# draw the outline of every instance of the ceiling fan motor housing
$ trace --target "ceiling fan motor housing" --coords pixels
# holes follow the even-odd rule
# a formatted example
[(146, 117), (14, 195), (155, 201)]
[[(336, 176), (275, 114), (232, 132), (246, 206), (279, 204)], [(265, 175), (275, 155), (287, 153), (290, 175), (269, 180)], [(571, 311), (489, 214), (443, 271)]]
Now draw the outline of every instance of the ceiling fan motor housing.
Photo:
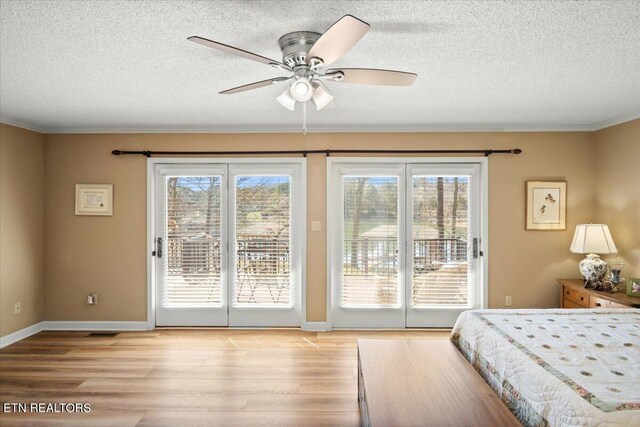
[(315, 32), (305, 31), (296, 31), (284, 35), (279, 39), (278, 43), (283, 55), (283, 61), (285, 64), (293, 69), (300, 66), (307, 66), (305, 61), (307, 53), (318, 39), (320, 38), (321, 34)]

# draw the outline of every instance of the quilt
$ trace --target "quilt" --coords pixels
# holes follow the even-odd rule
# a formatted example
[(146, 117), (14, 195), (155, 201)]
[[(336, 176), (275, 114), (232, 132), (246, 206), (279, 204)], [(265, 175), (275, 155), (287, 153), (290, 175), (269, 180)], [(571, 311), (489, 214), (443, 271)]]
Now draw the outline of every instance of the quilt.
[(525, 426), (640, 426), (640, 309), (569, 309), (507, 310), (473, 310), (462, 313), (452, 331), (451, 340)]

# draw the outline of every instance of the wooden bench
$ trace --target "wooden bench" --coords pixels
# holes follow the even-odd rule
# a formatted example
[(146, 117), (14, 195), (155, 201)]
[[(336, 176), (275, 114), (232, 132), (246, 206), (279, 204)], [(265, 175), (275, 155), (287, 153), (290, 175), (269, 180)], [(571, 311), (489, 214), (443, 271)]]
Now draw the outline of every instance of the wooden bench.
[(519, 422), (506, 406), (449, 340), (358, 340), (358, 395), (363, 426), (520, 426)]

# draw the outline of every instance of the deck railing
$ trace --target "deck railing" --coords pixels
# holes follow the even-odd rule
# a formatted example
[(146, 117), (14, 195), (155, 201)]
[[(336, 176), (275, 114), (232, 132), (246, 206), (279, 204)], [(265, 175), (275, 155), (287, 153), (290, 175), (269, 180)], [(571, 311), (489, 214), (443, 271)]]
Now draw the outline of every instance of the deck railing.
[[(373, 270), (377, 275), (393, 274), (397, 271), (398, 253), (398, 239), (344, 239), (343, 266), (344, 274), (351, 275), (370, 274)], [(167, 250), (168, 266), (173, 272), (181, 271), (189, 274), (211, 272), (220, 272), (220, 242), (216, 239), (169, 239)], [(288, 274), (290, 258), (288, 239), (271, 239), (258, 237), (254, 239), (242, 239), (237, 242), (236, 258), (239, 270), (257, 270), (274, 274)], [(413, 252), (413, 266), (416, 271), (432, 271), (442, 264), (467, 261), (467, 241), (458, 238), (430, 239), (414, 239)]]
[[(398, 244), (397, 239), (373, 239), (362, 238), (358, 239), (344, 239), (343, 266), (344, 275), (365, 275), (373, 273), (377, 275), (395, 275), (397, 270), (398, 254)], [(427, 272), (437, 270), (441, 264), (456, 262), (467, 262), (467, 241), (457, 238), (447, 238), (443, 239), (433, 238), (426, 239), (414, 239), (413, 250), (413, 264), (414, 270)]]

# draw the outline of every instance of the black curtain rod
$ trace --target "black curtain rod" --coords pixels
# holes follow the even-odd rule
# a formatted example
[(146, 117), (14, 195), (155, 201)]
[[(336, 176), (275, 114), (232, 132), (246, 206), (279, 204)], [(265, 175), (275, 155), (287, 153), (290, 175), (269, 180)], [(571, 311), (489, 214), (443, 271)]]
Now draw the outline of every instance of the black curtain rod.
[(520, 148), (514, 149), (492, 150), (491, 149), (479, 150), (400, 150), (338, 149), (314, 150), (284, 150), (262, 151), (138, 151), (116, 150), (111, 151), (113, 155), (141, 155), (146, 157), (159, 156), (196, 156), (219, 155), (257, 155), (298, 154), (305, 157), (309, 154), (324, 154), (329, 157), (332, 154), (482, 154), (487, 157), (493, 154), (519, 154), (523, 152)]

